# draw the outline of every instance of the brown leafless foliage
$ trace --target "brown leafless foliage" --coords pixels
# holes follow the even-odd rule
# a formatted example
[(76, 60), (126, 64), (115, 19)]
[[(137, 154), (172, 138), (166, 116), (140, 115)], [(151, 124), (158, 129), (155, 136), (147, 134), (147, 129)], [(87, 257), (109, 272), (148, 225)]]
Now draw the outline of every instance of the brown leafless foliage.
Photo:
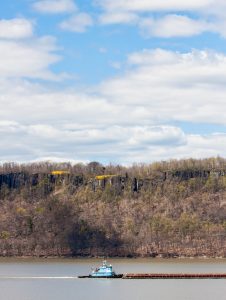
[[(105, 166), (97, 162), (92, 162), (86, 165), (82, 164), (72, 165), (68, 163), (55, 164), (47, 162), (28, 164), (7, 163), (0, 166), (0, 255), (13, 256), (29, 255), (36, 256), (50, 256), (79, 255), (98, 256), (102, 255), (119, 256), (152, 256), (161, 255), (165, 257), (190, 256), (226, 256), (226, 160), (220, 157), (201, 160), (175, 160), (150, 164), (135, 164), (129, 167), (111, 165)], [(103, 182), (95, 181), (95, 175), (118, 175)], [(53, 170), (68, 170), (68, 175), (56, 176), (50, 175)]]

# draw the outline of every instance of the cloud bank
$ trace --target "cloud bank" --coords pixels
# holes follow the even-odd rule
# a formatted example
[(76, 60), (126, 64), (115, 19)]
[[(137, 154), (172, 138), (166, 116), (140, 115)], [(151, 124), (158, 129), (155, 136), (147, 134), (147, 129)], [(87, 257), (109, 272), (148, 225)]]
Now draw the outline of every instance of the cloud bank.
[(207, 32), (218, 34), (225, 38), (226, 36), (225, 28), (226, 4), (224, 0), (205, 0), (193, 1), (167, 0), (161, 1), (155, 0), (151, 1), (147, 0), (117, 0), (113, 1), (109, 0), (96, 0), (95, 3), (101, 8), (102, 12), (99, 18), (100, 23), (105, 25), (114, 24), (128, 24), (137, 26), (146, 37), (158, 37), (162, 38), (179, 37), (188, 37), (201, 34)]
[(35, 37), (30, 33), (20, 38), (16, 37), (9, 39), (4, 37), (0, 38), (0, 55), (1, 59), (0, 70), (0, 128), (1, 148), (0, 153), (2, 161), (13, 160), (24, 161), (42, 159), (51, 157), (56, 159), (62, 158), (78, 161), (96, 160), (129, 164), (133, 162), (147, 162), (169, 158), (198, 157), (218, 155), (224, 155), (226, 143), (226, 133), (198, 134), (186, 133), (180, 126), (180, 122), (204, 123), (226, 125), (225, 117), (226, 105), (225, 99), (226, 75), (226, 55), (213, 51), (203, 51), (195, 50), (188, 52), (177, 52), (160, 49), (146, 49), (132, 53), (127, 57), (125, 73), (105, 81), (91, 89), (88, 87), (81, 90), (64, 88), (60, 91), (40, 83), (33, 83), (32, 79), (57, 80), (58, 76), (51, 71), (51, 65), (59, 61), (58, 49), (55, 39), (48, 37)]

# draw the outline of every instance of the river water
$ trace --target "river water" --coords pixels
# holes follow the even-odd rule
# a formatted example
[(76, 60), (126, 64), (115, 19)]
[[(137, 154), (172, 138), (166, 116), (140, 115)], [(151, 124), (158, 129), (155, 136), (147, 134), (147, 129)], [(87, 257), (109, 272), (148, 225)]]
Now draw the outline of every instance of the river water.
[[(33, 259), (0, 259), (0, 300), (106, 300), (179, 300), (226, 300), (226, 279), (162, 279), (133, 280), (111, 279), (81, 279), (75, 278), (79, 275), (85, 275), (89, 273), (92, 266), (97, 266), (102, 263), (100, 259), (66, 259), (62, 260), (54, 259), (37, 260)], [(178, 273), (182, 272), (187, 273), (226, 273), (226, 260), (220, 259), (216, 260), (202, 259), (198, 260), (194, 259), (179, 259), (171, 260), (149, 259), (108, 259), (117, 273), (128, 273), (132, 272), (137, 273), (165, 272)]]

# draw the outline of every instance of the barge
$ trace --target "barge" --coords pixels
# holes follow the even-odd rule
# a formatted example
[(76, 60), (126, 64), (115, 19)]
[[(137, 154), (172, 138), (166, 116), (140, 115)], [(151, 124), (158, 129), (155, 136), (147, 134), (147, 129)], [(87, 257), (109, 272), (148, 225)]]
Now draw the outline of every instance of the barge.
[(226, 273), (219, 274), (217, 273), (204, 273), (200, 274), (192, 273), (167, 273), (144, 273), (136, 274), (132, 273), (130, 274), (123, 274), (122, 279), (226, 279)]

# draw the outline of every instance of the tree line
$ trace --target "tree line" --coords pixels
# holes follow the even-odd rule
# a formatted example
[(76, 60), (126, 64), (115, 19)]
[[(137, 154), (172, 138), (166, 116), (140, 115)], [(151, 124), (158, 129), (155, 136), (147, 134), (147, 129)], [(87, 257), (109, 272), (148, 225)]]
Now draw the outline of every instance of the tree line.
[[(25, 164), (7, 163), (0, 166), (0, 175), (15, 174), (23, 174), (25, 184), (12, 187), (5, 183), (0, 186), (0, 255), (5, 256), (125, 256), (129, 257), (140, 256), (160, 256), (167, 257), (190, 256), (226, 257), (226, 160), (221, 157), (199, 160), (194, 159), (165, 161), (148, 164), (135, 164), (129, 167), (117, 165), (103, 165), (97, 162), (86, 164), (52, 163), (46, 162), (31, 164)], [(119, 186), (119, 180), (106, 180), (104, 185), (95, 177), (104, 174), (111, 174), (118, 178), (125, 178)], [(51, 172), (55, 170), (66, 170), (68, 174), (52, 177)], [(138, 189), (132, 188), (134, 179), (142, 183), (142, 187)], [(30, 179), (38, 175), (36, 184)], [(95, 190), (92, 183), (96, 183)]]

